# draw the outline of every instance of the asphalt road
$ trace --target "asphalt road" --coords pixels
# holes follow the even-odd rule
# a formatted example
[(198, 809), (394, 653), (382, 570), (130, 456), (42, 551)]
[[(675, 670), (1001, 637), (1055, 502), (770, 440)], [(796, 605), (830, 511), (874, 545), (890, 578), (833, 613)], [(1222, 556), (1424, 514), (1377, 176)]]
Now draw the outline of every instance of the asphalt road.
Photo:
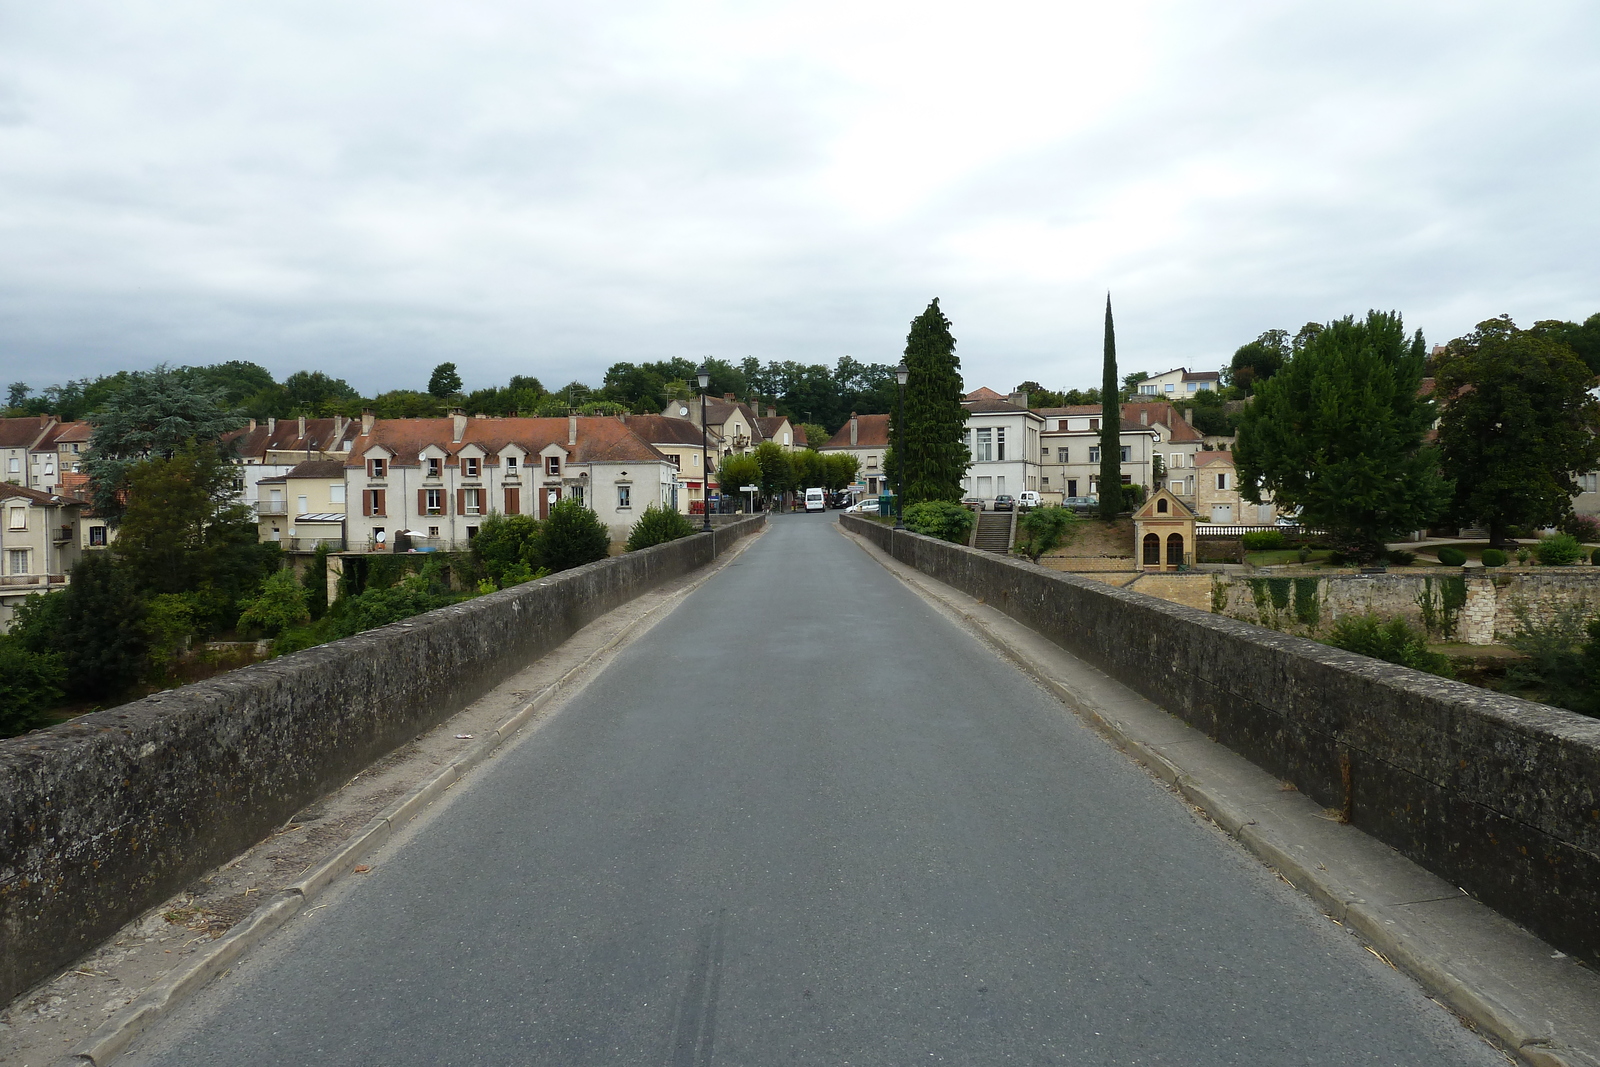
[(551, 722), (482, 769), (459, 794), (323, 908), (295, 922), (129, 1054), (129, 1063), (215, 1065), (788, 1064), (1504, 1065), (1505, 1061), (1081, 724), (1025, 677), (937, 613), (834, 530), (831, 516), (787, 516), (620, 657)]

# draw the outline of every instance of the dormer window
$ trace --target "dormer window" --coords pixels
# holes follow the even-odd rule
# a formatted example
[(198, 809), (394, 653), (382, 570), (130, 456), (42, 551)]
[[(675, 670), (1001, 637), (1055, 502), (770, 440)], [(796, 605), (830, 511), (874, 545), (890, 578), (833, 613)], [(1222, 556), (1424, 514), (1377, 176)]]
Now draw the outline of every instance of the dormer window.
[(477, 478), (480, 474), (480, 459), (476, 457), (468, 457), (464, 459), (465, 467), (465, 476), (469, 478)]
[(504, 457), (505, 471), (506, 476), (515, 476), (518, 472), (518, 458), (513, 455)]
[(550, 477), (556, 477), (560, 475), (561, 471), (561, 458), (558, 456), (550, 456), (545, 458), (545, 465), (546, 475)]
[(383, 458), (372, 458), (368, 460), (368, 477), (374, 479), (382, 479), (386, 477), (387, 461)]
[(435, 457), (427, 459), (427, 478), (440, 478), (442, 473), (442, 459)]

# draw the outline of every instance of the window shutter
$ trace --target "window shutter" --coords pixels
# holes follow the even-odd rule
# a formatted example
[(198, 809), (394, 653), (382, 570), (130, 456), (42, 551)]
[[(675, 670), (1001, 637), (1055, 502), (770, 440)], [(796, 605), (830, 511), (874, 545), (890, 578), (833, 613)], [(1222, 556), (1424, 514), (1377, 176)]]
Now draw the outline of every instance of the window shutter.
[(379, 516), (386, 516), (385, 500), (386, 490), (374, 490), (373, 495), (374, 515)]
[(456, 499), (456, 509), (458, 514), (465, 514), (466, 510), (465, 497), (465, 489), (458, 489)]
[(417, 512), (418, 516), (426, 515), (427, 511), (426, 504), (426, 489), (418, 489)]
[(504, 510), (506, 515), (515, 515), (520, 514), (520, 490), (517, 488), (505, 488), (505, 506)]

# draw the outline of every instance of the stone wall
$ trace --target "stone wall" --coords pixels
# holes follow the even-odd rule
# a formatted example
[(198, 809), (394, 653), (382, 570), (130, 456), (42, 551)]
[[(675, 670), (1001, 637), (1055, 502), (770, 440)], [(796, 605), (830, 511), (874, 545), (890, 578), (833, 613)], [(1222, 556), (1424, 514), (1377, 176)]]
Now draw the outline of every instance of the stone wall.
[[(1570, 953), (1600, 963), (1600, 739), (1600, 721), (1401, 668), (1210, 612), (1200, 611), (1072, 575), (843, 517), (845, 525), (919, 570), (1000, 609), (1332, 809), (1350, 810), (1352, 823)], [(1552, 574), (1559, 587), (1572, 579)]]
[[(1288, 632), (1317, 632), (1344, 615), (1372, 613), (1387, 617), (1398, 616), (1439, 636), (1474, 644), (1492, 644), (1516, 632), (1523, 618), (1546, 624), (1565, 609), (1600, 610), (1600, 567), (1473, 570), (1442, 568), (1432, 574), (1411, 573), (1222, 577), (1221, 614)], [(1317, 600), (1314, 612), (1309, 605), (1310, 596)], [(1305, 625), (1308, 618), (1316, 618), (1315, 626)]]
[(663, 582), (700, 568), (766, 521), (759, 516), (670, 543), (594, 563), (0, 743), (0, 999), (10, 999), (81, 955), (134, 917), (249, 846), (374, 761), (462, 708), (602, 614)]

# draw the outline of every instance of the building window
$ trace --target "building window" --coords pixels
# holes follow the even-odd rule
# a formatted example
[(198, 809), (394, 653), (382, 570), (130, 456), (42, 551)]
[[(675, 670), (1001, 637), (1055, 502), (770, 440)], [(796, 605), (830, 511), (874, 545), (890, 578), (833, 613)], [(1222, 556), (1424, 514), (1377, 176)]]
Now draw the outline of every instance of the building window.
[(1183, 467), (1183, 454), (1179, 453), (1175, 453), (1169, 455), (1169, 470)]
[(1220, 491), (1226, 491), (1228, 488), (1228, 476), (1226, 472), (1216, 474), (1216, 489)]
[(617, 485), (617, 505), (618, 509), (626, 509), (630, 507), (631, 486), (625, 485)]
[(1005, 428), (1002, 427), (995, 430), (996, 440), (996, 461), (1005, 461)]
[(441, 477), (442, 471), (442, 462), (440, 458), (435, 457), (427, 458), (427, 471), (426, 476), (429, 478), (437, 478)]
[(515, 477), (518, 473), (518, 458), (513, 455), (504, 457), (505, 477)]
[(1156, 384), (1141, 384), (1140, 389), (1140, 394), (1155, 395), (1158, 390)]
[(98, 525), (89, 527), (89, 543), (91, 547), (104, 547), (107, 543), (107, 528), (102, 525)]
[(1169, 490), (1175, 495), (1184, 495), (1184, 482), (1181, 480), (1173, 480), (1169, 482)]
[(442, 514), (442, 489), (425, 489), (424, 494), (424, 506), (425, 514), (432, 515)]
[(47, 456), (44, 461), (43, 468), (43, 474), (49, 476), (54, 475), (55, 471), (55, 458), (52, 456)]
[(1089, 453), (1088, 462), (1092, 464), (1100, 462), (1100, 446), (1089, 446)]
[(669, 456), (675, 470), (681, 470), (681, 456), (677, 454), (673, 454)]
[(29, 549), (12, 549), (8, 551), (9, 573), (16, 575), (24, 575), (29, 573)]
[(363, 513), (368, 516), (386, 516), (386, 491), (381, 489), (374, 490), (364, 490)]
[(1100, 427), (1100, 420), (1097, 418), (1091, 418), (1089, 421), (1089, 429), (1092, 431), (1097, 431)]
[(465, 460), (465, 476), (469, 478), (476, 478), (480, 476), (480, 459), (477, 457), (467, 457)]
[(978, 462), (988, 462), (993, 460), (993, 436), (991, 428), (979, 428), (975, 430), (976, 449), (974, 460)]
[(8, 462), (8, 471), (12, 474), (19, 474), (21, 470), (21, 465), (20, 458), (16, 456), (11, 456)]
[(1120, 446), (1120, 462), (1126, 463), (1131, 461), (1131, 446)]
[(547, 476), (552, 477), (556, 477), (560, 475), (561, 471), (561, 459), (557, 456), (550, 456), (545, 458), (545, 471)]
[(1065, 463), (1069, 462), (1069, 457), (1070, 453), (1069, 448), (1063, 447), (1059, 447), (1057, 450), (1057, 461), (1061, 463)]
[(9, 520), (7, 524), (9, 530), (27, 530), (27, 509), (23, 507), (13, 507), (9, 509)]
[(342, 483), (333, 483), (329, 485), (329, 499), (332, 504), (343, 505), (346, 501), (346, 486)]
[(469, 541), (475, 538), (479, 532), (479, 527), (470, 525), (465, 528), (467, 538)]
[(481, 501), (482, 489), (464, 489), (464, 513), (468, 515), (478, 515), (482, 513)]
[(1199, 383), (1191, 382), (1187, 384), (1187, 390), (1190, 392), (1195, 392), (1199, 387)]
[(1165, 393), (1175, 393), (1175, 383), (1167, 383), (1165, 386)]
[(429, 526), (427, 535), (430, 538), (438, 538), (440, 535), (440, 527), (436, 526)]
[(373, 458), (368, 460), (368, 477), (374, 479), (382, 479), (386, 477), (386, 460), (383, 458)]
[(1600, 492), (1600, 473), (1590, 473), (1579, 476), (1579, 489), (1581, 493), (1591, 493)]

